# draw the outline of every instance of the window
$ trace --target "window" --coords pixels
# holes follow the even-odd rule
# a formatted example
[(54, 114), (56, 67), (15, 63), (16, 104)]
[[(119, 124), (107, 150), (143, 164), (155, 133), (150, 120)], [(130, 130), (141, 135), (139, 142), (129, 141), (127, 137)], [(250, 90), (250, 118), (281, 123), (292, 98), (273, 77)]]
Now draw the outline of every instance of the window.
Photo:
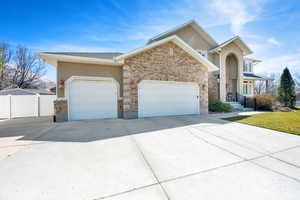
[(251, 72), (253, 72), (253, 63), (250, 61), (246, 60), (244, 61), (243, 72), (253, 73)]
[(246, 95), (252, 95), (253, 93), (253, 82), (251, 81), (244, 81), (243, 84), (243, 94)]
[(206, 58), (207, 58), (207, 51), (205, 50), (197, 50), (199, 54)]

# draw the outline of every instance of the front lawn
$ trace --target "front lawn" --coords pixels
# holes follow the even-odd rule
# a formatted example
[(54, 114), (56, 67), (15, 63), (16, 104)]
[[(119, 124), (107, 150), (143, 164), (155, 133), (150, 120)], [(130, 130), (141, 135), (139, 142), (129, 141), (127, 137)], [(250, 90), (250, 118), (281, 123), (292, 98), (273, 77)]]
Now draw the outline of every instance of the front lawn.
[(259, 114), (248, 116), (240, 116), (228, 118), (225, 118), (225, 120), (251, 125), (259, 127), (266, 128), (283, 132), (285, 132), (293, 134), (300, 135), (300, 107), (295, 111), (297, 112), (275, 112)]

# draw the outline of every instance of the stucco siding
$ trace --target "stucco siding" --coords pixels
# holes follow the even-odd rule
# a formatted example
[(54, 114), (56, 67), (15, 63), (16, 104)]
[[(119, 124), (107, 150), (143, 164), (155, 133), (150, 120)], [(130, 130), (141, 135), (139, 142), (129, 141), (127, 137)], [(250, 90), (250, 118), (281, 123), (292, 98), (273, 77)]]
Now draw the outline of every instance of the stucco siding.
[(177, 31), (175, 34), (185, 41), (188, 44), (193, 48), (195, 49), (204, 50), (208, 50), (214, 47), (215, 46), (213, 46), (203, 38), (203, 36), (194, 30), (191, 26), (188, 26), (184, 28)]
[(241, 94), (242, 90), (243, 69), (243, 53), (242, 51), (236, 44), (232, 43), (222, 48), (222, 50), (220, 56), (220, 98), (222, 101), (226, 101), (226, 86), (227, 82), (226, 71), (226, 59), (228, 55), (232, 54), (236, 56), (238, 63), (237, 82), (237, 92)]
[(138, 115), (138, 85), (141, 80), (158, 80), (167, 81), (190, 82), (194, 82), (198, 83), (200, 96), (199, 100), (200, 106), (200, 112), (203, 114), (208, 112), (208, 75), (206, 67), (205, 67), (183, 50), (171, 41), (162, 45), (138, 54), (134, 56), (127, 58), (123, 67), (123, 83), (124, 96), (123, 100), (124, 118), (136, 118)]
[(195, 31), (193, 27), (190, 25), (183, 28), (169, 34), (164, 35), (164, 36), (159, 38), (159, 40), (163, 39), (172, 35), (176, 35), (196, 50), (198, 49), (201, 50), (208, 50), (216, 46), (213, 45), (215, 44), (212, 44), (205, 39), (204, 38), (199, 32)]
[[(58, 73), (57, 85), (59, 86), (60, 81), (65, 81), (72, 76), (90, 76), (107, 77), (111, 77), (115, 79), (120, 85), (120, 93), (122, 96), (122, 86), (123, 82), (122, 77), (122, 67), (120, 66), (113, 66), (99, 65), (93, 64), (75, 63), (59, 62), (57, 67)], [(64, 87), (65, 86), (61, 85), (57, 92), (58, 97), (64, 97)]]

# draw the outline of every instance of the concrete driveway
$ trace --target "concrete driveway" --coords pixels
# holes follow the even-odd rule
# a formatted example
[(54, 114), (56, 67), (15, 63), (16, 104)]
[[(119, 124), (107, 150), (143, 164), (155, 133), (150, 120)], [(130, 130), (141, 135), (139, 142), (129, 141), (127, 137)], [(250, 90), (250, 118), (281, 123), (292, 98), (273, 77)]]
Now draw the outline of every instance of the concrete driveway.
[[(16, 120), (0, 123), (0, 148), (16, 147), (16, 141), (21, 148), (14, 149), (13, 154), (0, 160), (0, 199), (19, 200), (31, 200), (35, 199), (52, 200), (56, 199), (89, 200), (101, 199), (114, 200), (167, 200), (232, 199), (252, 199), (271, 200), (300, 199), (300, 137), (292, 135), (241, 124), (233, 123), (210, 117), (188, 116), (171, 117), (128, 120), (105, 120), (83, 121), (53, 124), (45, 119), (32, 119), (25, 122), (21, 120)], [(4, 145), (4, 139), (11, 145)]]

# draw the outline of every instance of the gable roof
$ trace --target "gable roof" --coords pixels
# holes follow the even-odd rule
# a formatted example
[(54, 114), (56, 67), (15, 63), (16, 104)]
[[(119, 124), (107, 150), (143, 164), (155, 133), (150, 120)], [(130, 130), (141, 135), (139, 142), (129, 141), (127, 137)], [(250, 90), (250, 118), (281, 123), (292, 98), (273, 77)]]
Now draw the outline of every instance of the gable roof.
[(118, 52), (43, 52), (47, 54), (60, 55), (64, 55), (75, 56), (91, 58), (109, 59), (112, 59), (117, 56), (122, 55), (122, 53)]
[(230, 43), (234, 43), (238, 46), (240, 47), (243, 52), (244, 56), (248, 55), (254, 52), (252, 52), (252, 51), (246, 44), (239, 36), (236, 36), (226, 41), (214, 48), (208, 51), (211, 52), (217, 52), (223, 48), (224, 47), (230, 44)]
[(142, 52), (158, 46), (171, 41), (178, 45), (181, 48), (206, 67), (208, 71), (215, 71), (220, 69), (217, 67), (206, 58), (193, 49), (192, 47), (187, 44), (177, 36), (175, 35), (173, 35), (169, 37), (163, 39), (149, 44), (145, 46), (134, 50), (127, 53), (121, 55), (115, 58), (115, 60), (119, 61), (123, 61), (124, 59), (135, 55)]
[(263, 80), (273, 80), (273, 78), (265, 77), (263, 76), (259, 76), (255, 74), (251, 73), (243, 73), (244, 78), (250, 79)]
[(123, 64), (119, 63), (116, 63), (113, 58), (122, 54), (122, 53), (111, 52), (101, 53), (90, 53), (86, 52), (86, 53), (65, 52), (64, 52), (41, 52), (35, 54), (40, 57), (46, 62), (51, 65), (56, 66), (57, 66), (57, 62), (69, 62), (80, 63), (95, 64), (99, 64), (108, 65), (119, 66)]
[(159, 40), (165, 36), (168, 35), (170, 35), (181, 29), (182, 29), (188, 26), (191, 26), (209, 42), (213, 45), (216, 46), (219, 44), (202, 28), (195, 20), (191, 20), (181, 25), (167, 31), (157, 35), (152, 38), (148, 40), (147, 44), (149, 44), (155, 41)]

